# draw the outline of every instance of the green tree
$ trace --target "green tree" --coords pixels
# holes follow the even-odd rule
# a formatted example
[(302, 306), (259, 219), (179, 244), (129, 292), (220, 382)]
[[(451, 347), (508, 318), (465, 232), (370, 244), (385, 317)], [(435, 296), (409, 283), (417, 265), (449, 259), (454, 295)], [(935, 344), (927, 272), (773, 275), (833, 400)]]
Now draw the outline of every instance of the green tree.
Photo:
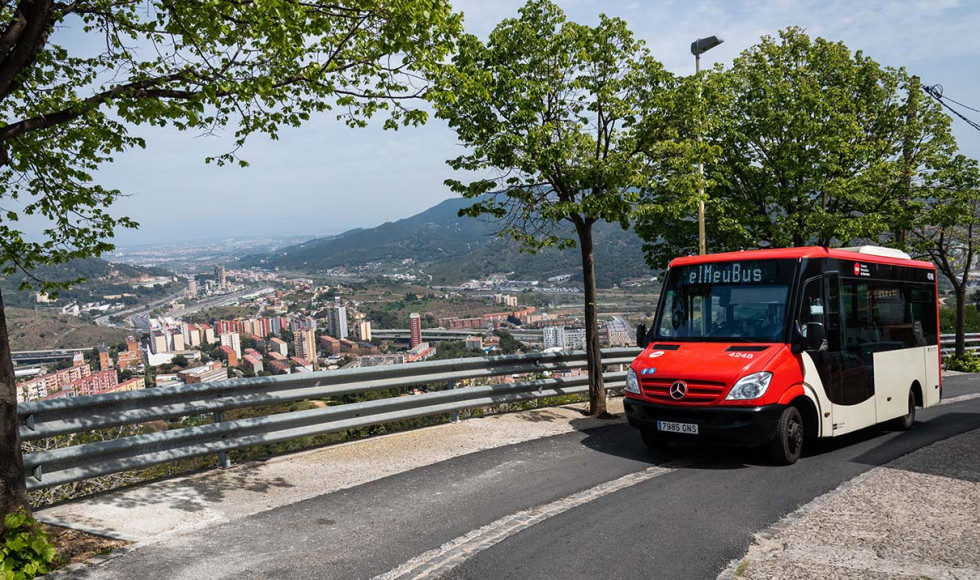
[(971, 271), (980, 248), (980, 173), (976, 161), (962, 156), (956, 156), (920, 180), (917, 189), (919, 193), (908, 205), (917, 209), (918, 217), (909, 227), (907, 234), (908, 245), (913, 252), (934, 262), (938, 270), (952, 285), (955, 298), (955, 356), (960, 357), (965, 355), (965, 335), (967, 323), (967, 290)]
[(511, 333), (505, 330), (496, 330), (492, 333), (500, 339), (499, 343), (500, 349), (503, 354), (515, 354), (519, 352), (523, 349), (523, 345), (516, 339), (515, 339)]
[(652, 160), (660, 157), (671, 134), (665, 118), (665, 101), (674, 80), (619, 19), (602, 16), (594, 28), (567, 21), (562, 11), (548, 0), (531, 0), (520, 11), (520, 17), (498, 23), (485, 44), (473, 36), (463, 36), (452, 63), (437, 72), (431, 97), (438, 117), (446, 119), (469, 152), (447, 162), (454, 170), (478, 172), (487, 176), (467, 183), (453, 178), (446, 182), (452, 190), (475, 202), (459, 214), (500, 219), (501, 233), (517, 240), (530, 253), (551, 246), (580, 249), (583, 270), (591, 414), (606, 413), (597, 320), (593, 225), (601, 220), (629, 227), (638, 189)]
[(443, 341), (436, 344), (436, 354), (429, 360), (441, 360), (458, 358), (477, 357), (485, 356), (485, 353), (481, 350), (467, 348), (464, 341)]
[[(51, 283), (32, 274), (38, 266), (101, 254), (112, 249), (110, 241), (117, 229), (137, 227), (131, 219), (112, 216), (107, 209), (121, 192), (96, 184), (93, 173), (120, 152), (144, 145), (143, 138), (129, 134), (128, 127), (142, 124), (211, 133), (232, 129), (235, 140), (230, 150), (211, 159), (218, 163), (243, 162), (236, 153), (252, 133), (277, 138), (282, 127), (298, 126), (315, 113), (333, 110), (338, 117), (353, 126), (363, 125), (373, 114), (386, 113), (385, 127), (424, 122), (427, 113), (410, 105), (425, 89), (418, 75), (444, 58), (461, 26), (445, 0), (334, 1), (184, 2), (145, 0), (140, 2), (24, 0), (0, 3), (0, 108), (5, 119), (0, 131), (0, 198), (6, 201), (0, 221), (0, 264), (5, 275), (22, 271), (26, 285), (53, 292), (78, 280)], [(0, 515), (28, 505), (20, 459), (15, 389), (8, 337), (0, 303)], [(74, 52), (63, 42), (67, 31), (88, 39), (100, 49)], [(27, 236), (18, 224), (23, 216), (48, 222), (41, 236)]]
[[(938, 104), (924, 101), (917, 80), (903, 69), (885, 68), (859, 51), (852, 53), (843, 43), (810, 37), (800, 28), (789, 28), (744, 51), (729, 70), (709, 73), (699, 114), (705, 116), (707, 225), (709, 251), (728, 251), (748, 248), (817, 245), (843, 245), (853, 241), (885, 239), (897, 246), (905, 245), (905, 233), (915, 220), (917, 188), (938, 158), (949, 158), (956, 149), (948, 121)], [(637, 231), (644, 239), (649, 264), (663, 268), (671, 257), (697, 251), (697, 231), (689, 194), (655, 182), (647, 190), (648, 205)]]

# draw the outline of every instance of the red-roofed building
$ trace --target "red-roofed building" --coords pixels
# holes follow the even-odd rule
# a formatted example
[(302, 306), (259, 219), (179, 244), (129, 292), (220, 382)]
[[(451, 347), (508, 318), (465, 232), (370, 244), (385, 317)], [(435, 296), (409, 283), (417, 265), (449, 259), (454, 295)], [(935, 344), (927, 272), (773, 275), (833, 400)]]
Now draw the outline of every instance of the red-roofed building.
[(270, 372), (272, 372), (275, 374), (289, 374), (291, 370), (290, 366), (286, 360), (271, 360), (269, 363)]
[(295, 372), (313, 372), (313, 365), (305, 359), (297, 357), (293, 357), (289, 360), (296, 364)]
[(228, 379), (228, 374), (226, 369), (220, 361), (212, 361), (202, 366), (186, 369), (178, 373), (178, 377), (186, 384), (195, 384), (220, 381)]
[(227, 321), (225, 320), (220, 320), (215, 322), (215, 326), (214, 328), (215, 334), (219, 335), (229, 333), (241, 333), (241, 326), (238, 320)]
[(341, 345), (341, 341), (331, 336), (324, 335), (320, 337), (320, 345), (326, 353), (331, 354), (336, 354), (340, 352)]
[(253, 372), (257, 373), (264, 370), (263, 363), (261, 357), (256, 356), (251, 354), (246, 354), (243, 358), (242, 367), (250, 368)]
[(288, 347), (287, 343), (283, 340), (279, 338), (274, 337), (269, 340), (269, 352), (270, 356), (273, 352), (275, 352), (284, 356), (288, 356)]
[(216, 341), (216, 335), (214, 329), (211, 325), (207, 324), (198, 324), (197, 327), (200, 333), (200, 339), (202, 343), (214, 344)]
[(110, 391), (116, 388), (118, 384), (118, 377), (115, 370), (106, 370), (88, 376), (68, 384), (64, 386), (63, 390), (70, 390), (74, 392), (74, 396), (80, 396), (93, 395)]
[(23, 382), (17, 385), (19, 391), (23, 392), (25, 401), (42, 399), (66, 389), (68, 385), (92, 375), (90, 365), (81, 364), (44, 375)]
[(144, 377), (137, 377), (121, 383), (120, 383), (113, 389), (106, 392), (124, 392), (136, 390), (141, 390), (145, 388), (145, 381)]
[(138, 367), (142, 361), (139, 351), (131, 351), (127, 350), (118, 352), (117, 366), (120, 370), (125, 369)]
[(235, 351), (232, 347), (227, 345), (219, 346), (220, 356), (225, 362), (228, 367), (234, 367), (238, 365), (238, 359), (237, 355)]

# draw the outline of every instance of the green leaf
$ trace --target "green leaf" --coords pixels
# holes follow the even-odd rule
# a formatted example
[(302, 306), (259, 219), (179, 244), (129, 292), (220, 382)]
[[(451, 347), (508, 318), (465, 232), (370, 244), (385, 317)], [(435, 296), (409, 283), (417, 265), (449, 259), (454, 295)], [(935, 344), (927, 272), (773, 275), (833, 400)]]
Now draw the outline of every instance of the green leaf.
[(4, 527), (8, 530), (13, 530), (21, 527), (27, 518), (26, 514), (22, 511), (7, 514), (4, 519)]

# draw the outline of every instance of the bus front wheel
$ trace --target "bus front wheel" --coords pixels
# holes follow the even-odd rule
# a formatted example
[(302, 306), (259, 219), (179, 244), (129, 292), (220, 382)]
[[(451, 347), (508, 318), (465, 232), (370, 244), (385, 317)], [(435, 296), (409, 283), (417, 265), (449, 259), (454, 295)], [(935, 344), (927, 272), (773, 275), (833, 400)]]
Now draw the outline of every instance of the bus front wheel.
[(916, 412), (916, 400), (914, 391), (910, 390), (908, 398), (908, 413), (895, 419), (893, 423), (894, 427), (898, 430), (904, 431), (910, 429), (914, 423)]
[(802, 417), (798, 409), (793, 406), (788, 406), (782, 413), (778, 421), (775, 436), (769, 446), (770, 455), (777, 464), (788, 465), (795, 463), (801, 456), (804, 438), (804, 430)]

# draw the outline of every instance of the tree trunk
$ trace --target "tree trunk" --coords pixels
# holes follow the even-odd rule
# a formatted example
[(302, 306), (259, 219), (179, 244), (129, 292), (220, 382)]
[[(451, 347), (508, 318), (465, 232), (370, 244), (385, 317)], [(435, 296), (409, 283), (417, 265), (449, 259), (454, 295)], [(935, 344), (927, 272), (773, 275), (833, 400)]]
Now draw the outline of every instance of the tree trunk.
[(2, 529), (2, 516), (22, 507), (30, 513), (30, 507), (23, 473), (19, 434), (19, 423), (17, 419), (17, 407), (16, 384), (2, 298), (0, 294), (0, 529)]
[(606, 405), (606, 396), (603, 382), (600, 344), (598, 331), (596, 287), (594, 263), (594, 254), (592, 232), (592, 223), (584, 218), (575, 221), (582, 258), (585, 301), (585, 315), (586, 347), (589, 382), (589, 395), (590, 403), (589, 414), (593, 416), (602, 416), (607, 414)]
[(955, 335), (955, 356), (960, 357), (965, 356), (965, 320), (966, 314), (965, 310), (966, 304), (966, 289), (965, 285), (954, 285), (955, 298), (956, 302)]

